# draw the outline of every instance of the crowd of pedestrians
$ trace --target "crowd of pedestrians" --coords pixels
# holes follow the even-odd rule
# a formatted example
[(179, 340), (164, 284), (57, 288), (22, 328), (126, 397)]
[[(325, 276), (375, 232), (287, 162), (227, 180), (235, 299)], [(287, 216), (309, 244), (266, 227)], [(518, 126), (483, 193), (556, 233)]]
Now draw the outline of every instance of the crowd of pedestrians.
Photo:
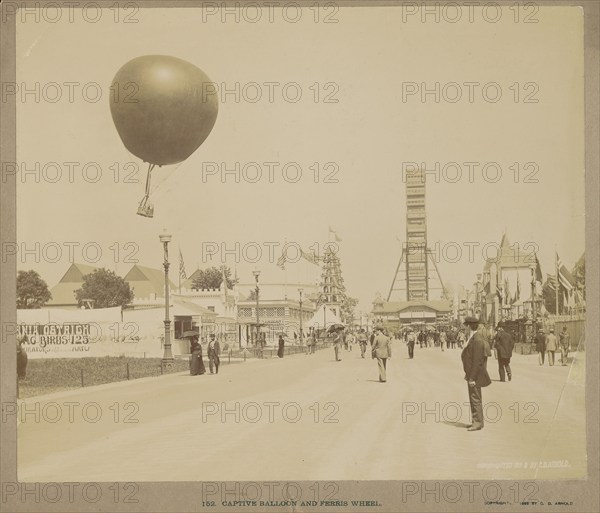
[[(370, 347), (371, 357), (377, 361), (380, 382), (387, 382), (387, 360), (392, 357), (392, 340), (400, 340), (406, 344), (409, 359), (415, 358), (415, 345), (421, 349), (430, 348), (439, 348), (443, 350), (462, 349), (461, 356), (465, 378), (469, 385), (469, 398), (471, 406), (473, 423), (469, 429), (476, 430), (483, 428), (481, 387), (489, 386), (487, 370), (487, 358), (494, 356), (498, 363), (499, 382), (512, 381), (513, 375), (510, 363), (515, 343), (514, 337), (502, 322), (497, 325), (495, 333), (484, 323), (473, 317), (468, 317), (463, 324), (466, 329), (445, 325), (433, 325), (414, 328), (408, 327), (392, 333), (380, 326), (369, 331), (362, 328), (354, 331), (348, 330), (343, 326), (335, 327), (326, 334), (331, 338), (335, 361), (342, 361), (343, 352), (352, 352), (355, 345), (360, 352), (360, 358), (366, 358), (367, 348)], [(554, 332), (554, 328), (550, 328), (547, 335), (541, 327), (534, 339), (540, 365), (544, 365), (546, 358), (550, 366), (555, 365), (555, 352), (560, 351), (562, 365), (566, 366), (570, 347), (570, 336), (565, 325), (557, 338)], [(206, 373), (198, 333), (188, 331), (184, 336), (190, 340), (190, 375), (200, 375)], [(218, 373), (220, 348), (219, 343), (213, 333), (207, 348), (210, 373)], [(318, 341), (317, 331), (312, 330), (304, 339), (307, 355), (315, 354)], [(284, 335), (279, 335), (277, 356), (283, 359), (285, 343)]]
[[(365, 358), (367, 344), (370, 343), (372, 358), (377, 360), (380, 382), (386, 383), (387, 360), (392, 357), (392, 339), (402, 340), (406, 345), (409, 359), (414, 359), (416, 344), (421, 348), (439, 348), (443, 351), (447, 349), (460, 349), (465, 379), (468, 385), (468, 394), (471, 411), (472, 424), (467, 426), (469, 432), (484, 429), (482, 388), (489, 386), (492, 382), (487, 369), (487, 359), (494, 356), (498, 364), (499, 382), (513, 381), (513, 374), (510, 364), (516, 340), (502, 321), (496, 327), (495, 332), (485, 323), (474, 317), (466, 317), (463, 330), (455, 326), (439, 325), (424, 326), (416, 329), (409, 327), (392, 334), (382, 327), (377, 327), (370, 333), (361, 328), (357, 333), (347, 332), (342, 326), (333, 332), (333, 347), (336, 361), (341, 361), (342, 350), (351, 351), (354, 344), (359, 344), (361, 357)], [(543, 365), (547, 353), (549, 365), (554, 365), (556, 351), (560, 350), (562, 365), (566, 365), (570, 346), (570, 338), (566, 325), (557, 338), (552, 327), (547, 336), (541, 327), (535, 338), (535, 347), (539, 354), (540, 365)]]
[(546, 335), (544, 329), (540, 328), (535, 338), (535, 345), (538, 356), (539, 365), (544, 365), (546, 358), (546, 354), (549, 366), (554, 366), (555, 362), (555, 355), (556, 351), (560, 351), (561, 359), (561, 365), (566, 367), (570, 348), (570, 335), (566, 326), (563, 327), (557, 339), (554, 328), (549, 329), (548, 335)]

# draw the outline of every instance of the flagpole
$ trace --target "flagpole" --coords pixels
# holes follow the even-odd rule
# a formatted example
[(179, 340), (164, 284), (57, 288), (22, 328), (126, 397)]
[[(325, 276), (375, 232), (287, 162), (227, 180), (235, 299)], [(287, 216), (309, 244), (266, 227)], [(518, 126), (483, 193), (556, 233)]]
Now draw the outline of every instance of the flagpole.
[(178, 277), (178, 292), (180, 296), (181, 294), (181, 281), (182, 255), (180, 247), (179, 248), (179, 253), (180, 261)]
[(535, 294), (535, 269), (533, 266), (531, 269), (531, 294), (532, 308), (533, 330), (533, 338), (535, 338), (536, 319)]
[[(286, 305), (283, 307), (287, 306), (287, 289), (288, 283), (287, 266), (284, 265), (284, 269), (283, 267), (284, 273), (284, 297), (286, 300)], [(287, 256), (287, 237), (285, 237), (284, 240), (284, 248), (286, 248), (286, 258)]]
[(557, 316), (560, 315), (559, 306), (559, 288), (560, 284), (559, 279), (558, 258), (558, 255), (555, 249), (555, 275), (556, 279), (555, 296), (556, 305), (555, 312)]

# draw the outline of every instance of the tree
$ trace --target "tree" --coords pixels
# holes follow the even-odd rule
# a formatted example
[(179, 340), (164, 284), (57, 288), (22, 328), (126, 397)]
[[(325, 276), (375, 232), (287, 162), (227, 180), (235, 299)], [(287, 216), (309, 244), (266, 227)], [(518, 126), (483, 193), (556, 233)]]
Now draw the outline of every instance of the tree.
[(575, 265), (572, 271), (572, 274), (576, 281), (576, 286), (582, 293), (585, 298), (585, 253)]
[(220, 289), (223, 279), (223, 269), (224, 269), (227, 286), (230, 290), (238, 281), (231, 278), (231, 269), (226, 266), (221, 266), (220, 268), (212, 267), (199, 271), (199, 276), (192, 281), (192, 289)]
[(19, 271), (17, 277), (17, 288), (16, 292), (17, 300), (17, 309), (39, 309), (52, 298), (51, 294), (46, 283), (35, 270), (28, 271)]
[(256, 289), (251, 289), (248, 298), (245, 300), (250, 301), (256, 301), (257, 294), (256, 293)]
[(347, 296), (345, 296), (340, 308), (342, 315), (342, 320), (346, 323), (351, 323), (354, 318), (354, 310), (358, 303), (358, 299)]
[(129, 285), (124, 279), (109, 270), (102, 268), (94, 271), (94, 272), (83, 277), (84, 282), (81, 288), (75, 291), (75, 296), (80, 306), (85, 305), (89, 299), (93, 301), (92, 308), (106, 308), (119, 306), (123, 307), (133, 302), (134, 294)]

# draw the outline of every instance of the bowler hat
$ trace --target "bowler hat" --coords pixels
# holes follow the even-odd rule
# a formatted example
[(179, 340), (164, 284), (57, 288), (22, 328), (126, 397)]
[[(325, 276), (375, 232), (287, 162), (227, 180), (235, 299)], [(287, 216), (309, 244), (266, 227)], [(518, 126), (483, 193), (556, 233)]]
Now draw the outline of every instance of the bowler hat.
[(474, 324), (478, 324), (480, 323), (479, 319), (478, 319), (474, 317), (466, 317), (463, 323), (464, 324), (469, 325)]

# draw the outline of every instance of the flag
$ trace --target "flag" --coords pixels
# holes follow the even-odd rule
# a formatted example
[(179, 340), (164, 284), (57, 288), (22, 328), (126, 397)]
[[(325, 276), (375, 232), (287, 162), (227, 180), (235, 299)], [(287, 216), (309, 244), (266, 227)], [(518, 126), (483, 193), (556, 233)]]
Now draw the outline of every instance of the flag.
[(556, 287), (556, 277), (552, 275), (546, 274), (547, 278), (546, 279), (548, 283), (548, 285), (553, 291)]
[(184, 262), (182, 254), (181, 249), (179, 249), (179, 272), (180, 278), (185, 279), (183, 280), (187, 279), (187, 277), (185, 269)]
[(285, 270), (286, 258), (286, 253), (283, 253), (282, 251), (282, 253), (278, 260), (276, 265), (282, 269), (283, 270)]
[(337, 242), (341, 242), (342, 240), (338, 235), (336, 231), (331, 228), (333, 227), (329, 226), (329, 233), (333, 233), (334, 235), (334, 240)]
[(222, 272), (222, 284), (224, 292), (225, 297), (227, 297), (227, 288), (228, 290), (226, 275), (225, 270), (225, 266), (224, 264), (221, 268)]
[(543, 279), (543, 277), (541, 267), (536, 253), (535, 258), (536, 266), (535, 273), (535, 277), (536, 281), (542, 283)]
[(319, 264), (319, 258), (314, 252), (310, 253), (305, 252), (304, 250), (300, 249), (301, 253), (301, 257), (302, 257), (309, 262), (313, 264), (318, 266)]
[(567, 292), (571, 292), (574, 288), (575, 280), (568, 270), (562, 263), (557, 253), (556, 255), (557, 271), (557, 276), (559, 283)]
[(566, 292), (566, 306), (571, 309), (575, 307), (576, 303), (575, 302), (575, 291), (573, 290), (574, 291)]
[(510, 296), (509, 285), (508, 278), (505, 278), (504, 285), (504, 303), (509, 304), (511, 299)]
[(502, 288), (500, 284), (497, 284), (496, 289), (496, 293), (498, 297), (500, 302), (504, 301), (503, 300), (503, 292)]

